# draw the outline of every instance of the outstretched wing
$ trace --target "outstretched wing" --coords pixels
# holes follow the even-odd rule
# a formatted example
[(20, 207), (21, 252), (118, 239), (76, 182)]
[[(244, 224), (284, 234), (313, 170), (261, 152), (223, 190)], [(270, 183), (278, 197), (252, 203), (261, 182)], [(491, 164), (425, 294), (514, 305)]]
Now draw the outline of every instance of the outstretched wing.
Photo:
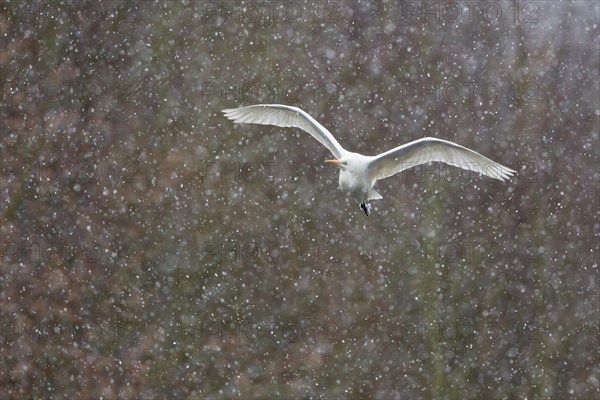
[(267, 125), (273, 125), (281, 127), (294, 127), (299, 128), (310, 134), (329, 150), (338, 160), (346, 151), (329, 131), (307, 113), (299, 108), (291, 106), (275, 104), (261, 104), (222, 110), (226, 117), (236, 123), (249, 123)]
[(516, 171), (506, 167), (472, 150), (449, 141), (428, 137), (411, 142), (375, 156), (368, 166), (373, 181), (385, 178), (412, 167), (434, 161), (441, 162), (467, 170), (471, 170), (502, 181), (511, 177)]

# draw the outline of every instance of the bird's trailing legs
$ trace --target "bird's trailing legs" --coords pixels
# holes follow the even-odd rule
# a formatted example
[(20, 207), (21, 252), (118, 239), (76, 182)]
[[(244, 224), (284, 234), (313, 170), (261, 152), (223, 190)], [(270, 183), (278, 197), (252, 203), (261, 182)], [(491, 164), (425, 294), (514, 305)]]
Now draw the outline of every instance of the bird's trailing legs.
[(367, 216), (369, 216), (371, 207), (370, 204), (363, 202), (360, 205), (361, 209), (364, 211)]

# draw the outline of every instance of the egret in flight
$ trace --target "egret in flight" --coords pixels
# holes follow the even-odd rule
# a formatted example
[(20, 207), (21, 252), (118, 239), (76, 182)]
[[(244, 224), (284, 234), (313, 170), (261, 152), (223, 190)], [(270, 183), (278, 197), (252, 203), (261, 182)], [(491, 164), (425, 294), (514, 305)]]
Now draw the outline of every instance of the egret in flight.
[(342, 192), (356, 200), (367, 216), (370, 212), (369, 200), (383, 199), (373, 187), (376, 181), (389, 177), (414, 166), (434, 161), (441, 162), (468, 170), (473, 170), (490, 177), (503, 181), (509, 178), (516, 172), (472, 150), (449, 141), (430, 137), (419, 139), (374, 156), (368, 156), (345, 150), (330, 132), (306, 112), (297, 107), (275, 104), (260, 104), (222, 110), (226, 117), (236, 123), (247, 123), (299, 128), (310, 134), (330, 151), (335, 158), (324, 162), (340, 167), (339, 186)]

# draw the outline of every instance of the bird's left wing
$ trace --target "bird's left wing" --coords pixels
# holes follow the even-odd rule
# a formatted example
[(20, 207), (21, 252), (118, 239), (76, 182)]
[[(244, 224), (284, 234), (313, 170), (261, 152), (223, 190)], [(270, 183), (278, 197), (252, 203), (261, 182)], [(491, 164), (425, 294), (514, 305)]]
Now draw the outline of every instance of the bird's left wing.
[(266, 125), (273, 125), (283, 127), (294, 127), (299, 128), (307, 132), (316, 139), (330, 151), (338, 160), (346, 151), (329, 131), (307, 113), (299, 108), (291, 106), (275, 104), (260, 104), (230, 109), (222, 110), (226, 117), (236, 123), (250, 123)]
[(441, 162), (467, 170), (471, 170), (502, 181), (511, 177), (516, 171), (502, 165), (472, 150), (449, 141), (428, 137), (411, 142), (375, 156), (368, 166), (373, 181), (385, 178), (412, 167), (434, 161)]

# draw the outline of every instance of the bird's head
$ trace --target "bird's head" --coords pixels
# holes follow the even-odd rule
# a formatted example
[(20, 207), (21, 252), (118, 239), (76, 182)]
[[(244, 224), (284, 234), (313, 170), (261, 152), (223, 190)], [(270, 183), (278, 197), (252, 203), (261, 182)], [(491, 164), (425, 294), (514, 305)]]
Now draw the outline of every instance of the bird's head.
[(348, 161), (346, 160), (341, 159), (337, 160), (335, 159), (331, 159), (333, 160), (325, 160), (325, 163), (331, 164), (336, 166), (343, 170), (345, 170), (348, 166)]

